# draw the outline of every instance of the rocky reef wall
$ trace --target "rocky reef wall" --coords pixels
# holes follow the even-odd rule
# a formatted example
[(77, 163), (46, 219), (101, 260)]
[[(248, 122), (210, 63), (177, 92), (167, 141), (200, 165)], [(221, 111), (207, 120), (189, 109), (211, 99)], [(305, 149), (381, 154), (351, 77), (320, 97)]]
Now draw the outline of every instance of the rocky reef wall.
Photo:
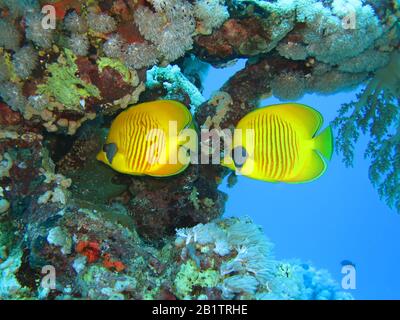
[[(342, 292), (326, 272), (296, 261), (275, 261), (270, 242), (265, 239), (259, 228), (247, 219), (221, 219), (227, 196), (217, 188), (228, 174), (233, 185), (235, 175), (217, 165), (192, 165), (180, 175), (166, 179), (122, 175), (97, 162), (95, 156), (103, 143), (112, 119), (131, 104), (159, 99), (174, 99), (183, 103), (192, 111), (199, 129), (233, 128), (241, 117), (258, 106), (260, 99), (272, 95), (284, 100), (295, 100), (310, 92), (329, 94), (382, 78), (382, 71), (399, 51), (399, 9), (397, 1), (331, 1), (185, 0), (89, 1), (70, 0), (48, 1), (24, 0), (0, 1), (0, 298), (77, 299), (344, 299), (352, 297)], [(222, 69), (239, 58), (248, 59), (245, 68), (233, 76), (206, 101), (200, 92), (208, 64)], [(42, 28), (46, 14), (41, 9), (49, 3), (55, 11), (55, 28)], [(56, 273), (55, 287), (42, 285), (44, 266), (52, 266)], [(395, 78), (391, 94), (400, 88)]]

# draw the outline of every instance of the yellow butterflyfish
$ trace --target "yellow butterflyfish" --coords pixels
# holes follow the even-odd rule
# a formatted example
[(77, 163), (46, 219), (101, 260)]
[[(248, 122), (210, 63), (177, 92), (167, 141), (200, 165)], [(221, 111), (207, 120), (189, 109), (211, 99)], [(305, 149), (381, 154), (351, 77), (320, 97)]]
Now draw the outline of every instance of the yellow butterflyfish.
[[(97, 159), (112, 167), (115, 170), (122, 173), (136, 175), (146, 175), (162, 177), (174, 175), (179, 173), (186, 169), (189, 164), (189, 158), (184, 161), (177, 154), (184, 143), (179, 137), (180, 132), (185, 129), (193, 127), (192, 115), (185, 105), (173, 100), (158, 100), (151, 102), (143, 103), (133, 106), (119, 114), (114, 120), (110, 128), (108, 136), (103, 148), (97, 155)], [(175, 128), (174, 132), (171, 128)]]
[(288, 103), (269, 106), (257, 109), (244, 116), (239, 122), (234, 133), (232, 148), (223, 159), (223, 165), (245, 176), (263, 181), (276, 182), (299, 183), (313, 181), (322, 175), (327, 167), (327, 160), (331, 159), (333, 148), (333, 139), (332, 130), (330, 125), (318, 134), (323, 122), (323, 117), (319, 112), (308, 106), (294, 103)]

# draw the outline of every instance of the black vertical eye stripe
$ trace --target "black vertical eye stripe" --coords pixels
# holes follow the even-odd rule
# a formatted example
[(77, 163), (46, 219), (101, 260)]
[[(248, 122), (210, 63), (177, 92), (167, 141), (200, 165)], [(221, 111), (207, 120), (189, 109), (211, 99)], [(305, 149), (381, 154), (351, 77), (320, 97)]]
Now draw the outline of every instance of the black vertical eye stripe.
[(247, 152), (245, 148), (241, 146), (237, 147), (235, 147), (232, 151), (232, 155), (231, 155), (234, 162), (236, 168), (241, 168), (244, 164), (248, 156)]
[(103, 145), (103, 152), (107, 153), (106, 154), (107, 159), (111, 165), (112, 162), (114, 157), (118, 150), (117, 145), (114, 143), (111, 143)]

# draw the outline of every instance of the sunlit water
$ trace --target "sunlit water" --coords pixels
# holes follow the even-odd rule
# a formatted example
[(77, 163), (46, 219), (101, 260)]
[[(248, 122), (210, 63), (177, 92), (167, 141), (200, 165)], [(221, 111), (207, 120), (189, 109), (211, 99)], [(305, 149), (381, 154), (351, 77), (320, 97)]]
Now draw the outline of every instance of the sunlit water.
[[(238, 183), (232, 188), (228, 188), (225, 181), (220, 188), (229, 195), (225, 216), (240, 216), (247, 215), (263, 227), (266, 234), (275, 245), (275, 254), (278, 259), (289, 259), (296, 258), (314, 263), (317, 267), (327, 269), (340, 284), (342, 279), (341, 264), (342, 260), (348, 260), (356, 264), (356, 289), (349, 291), (358, 299), (400, 299), (400, 277), (397, 270), (400, 263), (400, 252), (398, 248), (400, 241), (400, 215), (386, 206), (372, 186), (368, 178), (369, 161), (362, 158), (367, 138), (362, 136), (356, 148), (354, 168), (345, 168), (340, 155), (334, 154), (327, 171), (321, 178), (311, 183), (294, 185), (279, 183), (268, 183), (249, 179), (245, 177), (238, 177)], [(341, 104), (355, 99), (355, 91), (326, 96), (311, 94), (297, 101), (312, 106), (323, 114), (325, 126), (334, 118)], [(241, 60), (235, 65), (226, 69), (211, 69), (206, 80), (204, 94), (207, 99), (213, 91), (218, 90), (227, 79), (244, 66), (245, 61)], [(276, 99), (270, 98), (263, 101), (262, 105), (278, 103)]]

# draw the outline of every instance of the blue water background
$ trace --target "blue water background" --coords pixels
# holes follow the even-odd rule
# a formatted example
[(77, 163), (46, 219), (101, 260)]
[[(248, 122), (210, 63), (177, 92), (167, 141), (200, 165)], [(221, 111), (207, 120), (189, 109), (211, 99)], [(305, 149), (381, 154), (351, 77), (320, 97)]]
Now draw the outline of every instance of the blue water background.
[[(225, 216), (239, 216), (248, 215), (258, 224), (262, 226), (267, 236), (275, 245), (275, 256), (279, 259), (299, 258), (304, 261), (313, 263), (316, 267), (327, 269), (337, 281), (342, 282), (341, 261), (348, 260), (356, 264), (356, 290), (348, 290), (358, 299), (400, 299), (400, 274), (398, 270), (400, 263), (400, 215), (386, 206), (372, 186), (368, 178), (369, 162), (362, 157), (368, 137), (362, 137), (356, 148), (354, 168), (345, 168), (340, 155), (334, 154), (327, 171), (321, 178), (311, 183), (293, 185), (280, 183), (276, 184), (253, 180), (243, 177), (238, 177), (238, 183), (232, 188), (227, 188), (225, 181), (220, 189), (229, 195)], [(333, 120), (341, 104), (355, 99), (356, 90), (327, 96), (312, 94), (304, 96), (299, 102), (309, 105), (321, 112), (326, 124)], [(212, 92), (219, 89), (228, 78), (243, 67), (245, 62), (241, 60), (235, 65), (225, 69), (211, 69), (205, 82), (204, 97), (209, 97)], [(278, 99), (270, 98), (263, 101), (262, 105), (278, 103)]]

